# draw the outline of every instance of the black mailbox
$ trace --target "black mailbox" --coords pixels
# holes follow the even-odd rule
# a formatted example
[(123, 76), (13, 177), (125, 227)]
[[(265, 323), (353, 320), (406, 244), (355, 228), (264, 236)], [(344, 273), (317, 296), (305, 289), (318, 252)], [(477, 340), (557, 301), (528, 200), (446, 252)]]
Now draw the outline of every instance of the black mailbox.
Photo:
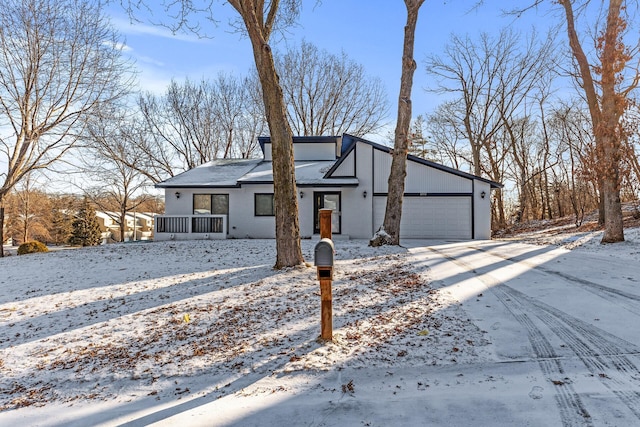
[(332, 279), (333, 275), (334, 257), (334, 251), (335, 253), (334, 245), (331, 239), (323, 238), (315, 245), (315, 264), (317, 268), (318, 279)]

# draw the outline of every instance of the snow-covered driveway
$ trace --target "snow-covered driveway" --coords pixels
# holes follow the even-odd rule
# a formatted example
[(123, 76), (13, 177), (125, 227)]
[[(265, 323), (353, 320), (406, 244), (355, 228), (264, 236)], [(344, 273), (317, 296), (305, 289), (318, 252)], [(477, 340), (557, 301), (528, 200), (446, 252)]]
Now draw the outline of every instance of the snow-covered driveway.
[[(493, 413), (497, 423), (505, 425), (640, 425), (640, 266), (637, 260), (637, 247), (623, 244), (617, 248), (619, 254), (605, 249), (593, 252), (586, 250), (568, 251), (562, 248), (495, 241), (448, 244), (431, 242), (424, 248), (420, 242), (411, 242), (415, 262), (429, 268), (433, 286), (445, 289), (461, 302), (471, 321), (487, 332), (495, 353), (495, 363), (474, 367), (494, 382), (495, 389), (482, 394), (480, 384), (458, 384), (452, 387), (467, 396), (463, 405), (471, 413)], [(463, 425), (465, 420), (456, 416), (455, 424)], [(440, 390), (432, 390), (437, 396)], [(433, 421), (445, 421), (444, 417)]]

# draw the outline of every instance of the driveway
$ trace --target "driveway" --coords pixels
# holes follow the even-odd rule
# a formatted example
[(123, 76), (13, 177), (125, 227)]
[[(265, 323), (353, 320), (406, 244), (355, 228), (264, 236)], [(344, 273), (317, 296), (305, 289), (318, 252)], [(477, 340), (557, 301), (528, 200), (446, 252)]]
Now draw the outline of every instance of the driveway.
[[(415, 263), (429, 269), (429, 274), (438, 287), (449, 292), (461, 302), (470, 320), (486, 331), (495, 351), (495, 363), (477, 368), (488, 378), (492, 377), (496, 387), (488, 394), (481, 394), (478, 385), (462, 386), (465, 395), (475, 394), (468, 404), (478, 405), (478, 411), (482, 411), (482, 401), (495, 410), (496, 424), (509, 425), (543, 425), (555, 419), (552, 425), (614, 425), (627, 426), (640, 424), (640, 327), (640, 266), (606, 252), (594, 254), (551, 247), (494, 241), (456, 243), (410, 243)], [(513, 371), (504, 375), (505, 366), (512, 366)], [(454, 424), (465, 425), (464, 420), (457, 420)], [(500, 399), (490, 396), (495, 392)], [(500, 409), (499, 399), (505, 406)]]

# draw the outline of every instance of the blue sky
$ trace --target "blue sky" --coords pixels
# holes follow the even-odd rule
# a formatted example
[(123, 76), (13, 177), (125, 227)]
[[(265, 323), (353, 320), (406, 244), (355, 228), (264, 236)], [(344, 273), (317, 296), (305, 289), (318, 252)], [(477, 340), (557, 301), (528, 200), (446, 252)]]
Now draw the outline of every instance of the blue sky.
[[(400, 77), (402, 44), (406, 11), (403, 0), (326, 0), (317, 5), (315, 1), (304, 1), (298, 26), (290, 30), (286, 37), (274, 44), (276, 49), (285, 51), (287, 44), (298, 45), (302, 38), (332, 53), (346, 52), (350, 58), (365, 66), (369, 75), (381, 78), (385, 85), (391, 105), (389, 121), (395, 122)], [(174, 34), (161, 27), (139, 23), (130, 26), (128, 17), (114, 4), (109, 9), (113, 22), (125, 39), (128, 53), (136, 60), (141, 88), (148, 90), (162, 92), (172, 77), (182, 81), (186, 77), (197, 80), (203, 77), (214, 77), (219, 71), (244, 75), (254, 66), (249, 40), (232, 31), (226, 21), (236, 14), (229, 5), (218, 4), (220, 24), (212, 31), (213, 39), (200, 39), (194, 35)], [(428, 0), (421, 8), (416, 36), (415, 53), (418, 68), (415, 74), (413, 95), (414, 115), (429, 112), (442, 101), (434, 94), (423, 90), (431, 84), (424, 70), (424, 60), (427, 55), (436, 54), (442, 50), (452, 33), (474, 36), (483, 31), (492, 32), (509, 25), (526, 32), (534, 25), (542, 27), (553, 18), (532, 10), (523, 19), (501, 14), (505, 1), (487, 0), (482, 7), (471, 10), (477, 0)]]

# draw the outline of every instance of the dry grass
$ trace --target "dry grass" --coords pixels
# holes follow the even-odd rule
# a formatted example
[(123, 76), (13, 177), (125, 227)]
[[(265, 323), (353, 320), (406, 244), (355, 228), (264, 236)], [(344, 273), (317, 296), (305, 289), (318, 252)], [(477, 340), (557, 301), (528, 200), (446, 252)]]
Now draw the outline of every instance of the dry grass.
[[(517, 238), (520, 234), (531, 233), (552, 234), (554, 235), (567, 233), (584, 232), (591, 232), (605, 229), (604, 226), (598, 223), (598, 212), (594, 211), (587, 214), (580, 225), (576, 226), (575, 216), (572, 215), (554, 219), (546, 220), (534, 220), (512, 225), (502, 230), (498, 230), (494, 233), (494, 237), (503, 238)], [(623, 207), (624, 228), (640, 227), (640, 212), (634, 210), (632, 205), (626, 203)]]

